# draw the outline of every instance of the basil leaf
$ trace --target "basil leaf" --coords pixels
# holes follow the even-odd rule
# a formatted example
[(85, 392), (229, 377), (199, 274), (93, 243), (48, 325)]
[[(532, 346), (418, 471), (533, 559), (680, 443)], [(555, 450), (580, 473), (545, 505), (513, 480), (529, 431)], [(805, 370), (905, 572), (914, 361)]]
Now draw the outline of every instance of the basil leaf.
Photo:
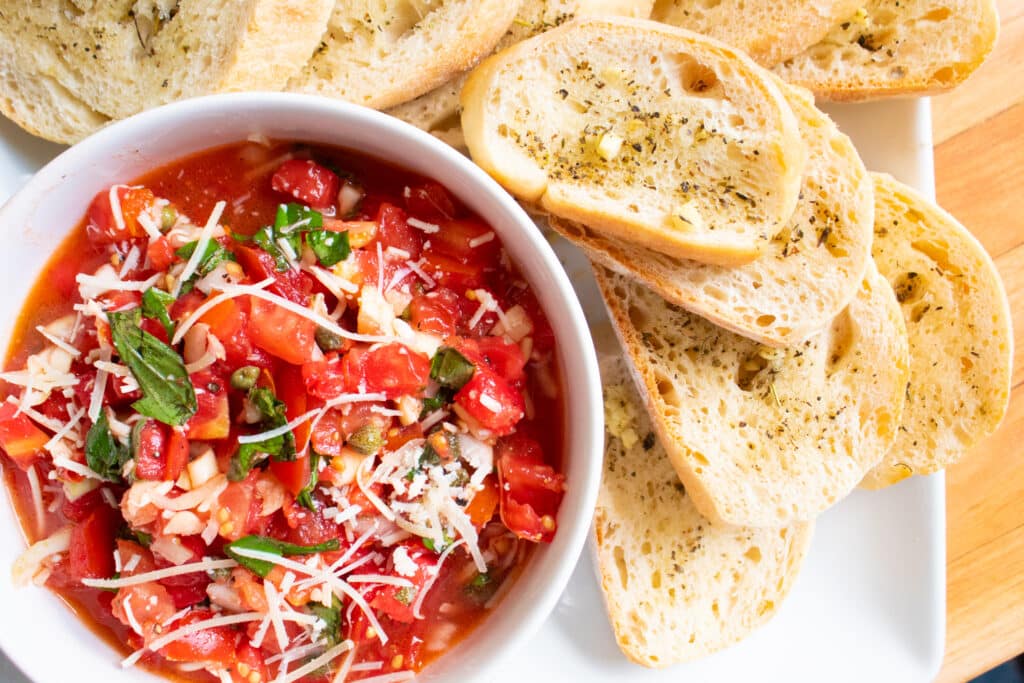
[(124, 465), (130, 457), (129, 449), (122, 444), (115, 438), (110, 430), (106, 410), (101, 410), (99, 417), (87, 433), (85, 447), (86, 462), (89, 467), (107, 481), (116, 482), (122, 482), (121, 472)]
[(328, 607), (316, 602), (307, 603), (307, 607), (320, 619), (326, 624), (321, 633), (326, 639), (327, 643), (332, 646), (341, 642), (341, 632), (340, 632), (342, 609), (342, 604), (337, 596), (333, 596), (332, 605)]
[(312, 499), (312, 493), (315, 489), (318, 483), (319, 475), (319, 466), (320, 455), (311, 449), (310, 464), (311, 471), (310, 480), (304, 488), (299, 493), (296, 497), (296, 501), (311, 511), (316, 511)]
[(435, 354), (431, 361), (430, 377), (444, 387), (459, 390), (472, 378), (476, 367), (458, 351), (451, 347), (443, 346)]
[(334, 539), (315, 545), (305, 546), (288, 543), (266, 537), (254, 535), (249, 535), (232, 542), (224, 546), (225, 553), (240, 564), (261, 577), (266, 577), (275, 565), (270, 561), (244, 557), (234, 552), (239, 549), (257, 551), (278, 556), (308, 555), (322, 552), (338, 550), (340, 546), (338, 539)]
[(175, 303), (176, 299), (172, 295), (157, 288), (151, 288), (146, 290), (142, 297), (142, 312), (143, 316), (154, 319), (161, 323), (167, 333), (169, 339), (173, 337), (175, 326), (169, 315), (169, 307)]
[(172, 426), (184, 425), (197, 412), (197, 401), (193, 386), (180, 356), (172, 348), (141, 328), (141, 308), (136, 308), (128, 311), (108, 313), (112, 339), (122, 362), (128, 367), (143, 393), (143, 397), (131, 405), (136, 411)]
[(306, 237), (308, 244), (324, 267), (330, 267), (348, 258), (350, 254), (350, 248), (348, 231), (338, 232), (326, 230), (315, 230), (309, 232)]
[[(195, 280), (210, 273), (220, 264), (227, 261), (236, 261), (233, 253), (224, 248), (218, 241), (212, 239), (208, 241), (195, 272), (181, 287), (181, 293), (187, 293), (192, 290)], [(176, 255), (184, 259), (189, 259), (194, 253), (199, 241), (194, 241), (186, 244), (175, 251)]]
[[(242, 444), (232, 459), (229, 467), (228, 478), (233, 481), (240, 481), (245, 478), (257, 462), (257, 454), (265, 454), (270, 456), (276, 461), (292, 461), (296, 458), (295, 439), (293, 431), (288, 432), (258, 442)], [(248, 401), (261, 412), (262, 418), (258, 426), (258, 432), (264, 432), (286, 425), (288, 421), (285, 404), (277, 398), (269, 388), (256, 386), (249, 390)]]
[(452, 389), (447, 387), (440, 387), (435, 396), (429, 397), (423, 399), (423, 405), (419, 419), (422, 420), (432, 413), (442, 408), (452, 400), (454, 393)]
[(322, 213), (303, 205), (295, 203), (290, 203), (285, 205), (279, 205), (275, 218), (274, 230), (281, 235), (285, 235), (295, 232), (302, 232), (322, 228)]
[(269, 254), (274, 259), (277, 271), (284, 272), (290, 269), (290, 265), (281, 250), (275, 239), (274, 230), (271, 226), (263, 227), (253, 235), (253, 240), (258, 246)]

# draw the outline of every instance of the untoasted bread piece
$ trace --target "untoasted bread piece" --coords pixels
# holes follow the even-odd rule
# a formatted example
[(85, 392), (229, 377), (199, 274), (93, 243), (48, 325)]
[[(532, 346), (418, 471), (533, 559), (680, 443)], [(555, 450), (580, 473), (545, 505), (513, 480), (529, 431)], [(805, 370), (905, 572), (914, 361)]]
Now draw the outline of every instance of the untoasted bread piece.
[[(524, 0), (519, 11), (505, 35), (495, 48), (496, 52), (557, 26), (577, 16), (589, 16), (612, 15), (645, 18), (649, 16), (653, 0)], [(388, 110), (388, 113), (431, 133), (460, 151), (467, 152), (460, 120), (459, 96), (469, 72), (465, 72), (441, 86), (410, 101)]]
[(71, 3), (54, 0), (38, 0), (6, 4), (0, 15), (0, 103), (4, 114), (31, 132), (59, 142), (76, 142), (113, 118), (123, 118), (144, 109), (187, 97), (218, 92), (250, 90), (278, 90), (308, 61), (325, 27), (333, 0), (257, 0), (204, 2), (199, 0), (149, 0)]
[(491, 51), (509, 27), (522, 0), (337, 0), (322, 42), (304, 69), (289, 82), (287, 90), (338, 98), (373, 108), (384, 109), (412, 99), (442, 85), (456, 75), (470, 68)]
[(799, 53), (824, 38), (833, 27), (851, 15), (863, 4), (863, 0), (790, 0), (786, 2), (775, 0), (658, 0), (651, 15), (652, 19), (691, 30), (716, 38), (745, 51), (756, 61), (766, 67), (771, 67)]
[(635, 277), (669, 301), (706, 318), (720, 326), (764, 344), (777, 347), (793, 346), (826, 327), (856, 294), (870, 259), (874, 207), (872, 182), (852, 143), (827, 116), (817, 110), (808, 91), (781, 85), (798, 120), (808, 152), (808, 160), (797, 207), (787, 225), (775, 235), (764, 257), (737, 267), (723, 267), (674, 258), (604, 236), (581, 225), (552, 218), (548, 222), (556, 230), (583, 248), (589, 257), (618, 272)]
[(703, 517), (687, 495), (653, 429), (620, 354), (602, 359), (602, 377), (605, 389), (606, 437), (604, 469), (594, 520), (597, 562), (604, 598), (619, 647), (635, 663), (657, 668), (711, 654), (736, 642), (772, 618), (791, 589), (809, 546), (814, 522), (800, 523), (778, 529), (759, 529), (716, 524)]
[(518, 44), (485, 61), (471, 75), (462, 93), (462, 123), (472, 158), (516, 196), (559, 217), (583, 223), (597, 231), (679, 257), (720, 264), (744, 263), (755, 259), (795, 208), (805, 157), (797, 121), (777, 86), (764, 70), (729, 46), (693, 33), (654, 22), (619, 18), (581, 18)]
[(786, 80), (809, 88), (822, 98), (841, 101), (865, 100), (888, 96), (937, 94), (951, 89), (962, 82), (980, 66), (994, 47), (1000, 29), (995, 0), (869, 0), (863, 8), (841, 22), (821, 41), (777, 66), (775, 71)]
[(888, 283), (871, 264), (856, 297), (825, 331), (786, 351), (767, 348), (666, 303), (661, 297), (627, 277), (595, 265), (595, 274), (616, 331), (625, 346), (656, 429), (680, 477), (698, 509), (713, 521), (748, 526), (779, 526), (813, 518), (849, 493), (889, 450), (899, 425), (908, 373), (907, 337), (900, 308)]
[(862, 486), (878, 489), (914, 474), (930, 474), (960, 460), (973, 445), (996, 430), (1006, 412), (1010, 395), (1013, 355), (1011, 315), (1004, 287), (990, 256), (970, 232), (945, 211), (888, 175), (875, 174), (876, 217), (873, 255), (880, 271), (892, 284), (903, 311), (910, 344), (910, 375), (906, 393), (907, 399), (898, 435), (884, 460), (866, 476)]

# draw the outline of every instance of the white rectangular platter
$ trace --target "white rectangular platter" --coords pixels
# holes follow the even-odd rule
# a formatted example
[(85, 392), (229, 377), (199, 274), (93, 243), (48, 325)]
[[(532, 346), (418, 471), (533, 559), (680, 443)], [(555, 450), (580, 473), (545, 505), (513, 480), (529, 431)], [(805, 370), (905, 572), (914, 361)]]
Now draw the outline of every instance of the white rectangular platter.
[[(941, 662), (944, 642), (945, 604), (945, 543), (944, 478), (942, 474), (909, 480), (880, 492), (858, 491), (821, 517), (803, 571), (775, 619), (740, 644), (703, 660), (656, 671), (630, 664), (619, 652), (607, 621), (591, 557), (586, 552), (554, 612), (532, 641), (506, 657), (490, 680), (501, 683), (584, 681), (588, 683), (640, 683), (736, 681), (918, 683), (932, 680)], [(826, 107), (843, 131), (852, 137), (869, 169), (887, 172), (933, 196), (930, 109), (928, 100), (898, 100), (889, 102)], [(0, 120), (0, 203), (63, 148), (30, 137), (5, 120)], [(596, 325), (606, 320), (606, 315), (584, 257), (561, 239), (555, 247), (577, 289), (589, 322)], [(23, 683), (27, 680), (0, 653), (0, 682)], [(85, 681), (104, 680), (103, 672), (83, 672)], [(12, 235), (15, 226), (0, 226), (1, 234)]]

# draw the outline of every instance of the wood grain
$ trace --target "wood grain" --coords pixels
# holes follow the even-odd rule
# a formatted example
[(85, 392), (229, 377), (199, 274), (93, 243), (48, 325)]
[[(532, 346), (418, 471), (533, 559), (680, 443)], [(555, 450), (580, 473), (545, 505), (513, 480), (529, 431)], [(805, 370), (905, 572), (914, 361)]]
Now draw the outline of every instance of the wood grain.
[(1024, 164), (1024, 89), (1020, 67), (1024, 62), (1024, 1), (1004, 0), (1000, 4), (1002, 27), (1000, 41), (990, 60), (962, 88), (933, 100), (937, 200), (972, 230), (993, 256), (1006, 285), (1015, 325), (1014, 389), (1007, 417), (999, 430), (976, 448), (970, 457), (947, 471), (947, 635), (945, 662), (937, 680), (943, 683), (961, 683), (1024, 651), (1024, 459), (1017, 456), (1024, 438), (1024, 304), (1024, 209), (1020, 200), (1019, 173)]

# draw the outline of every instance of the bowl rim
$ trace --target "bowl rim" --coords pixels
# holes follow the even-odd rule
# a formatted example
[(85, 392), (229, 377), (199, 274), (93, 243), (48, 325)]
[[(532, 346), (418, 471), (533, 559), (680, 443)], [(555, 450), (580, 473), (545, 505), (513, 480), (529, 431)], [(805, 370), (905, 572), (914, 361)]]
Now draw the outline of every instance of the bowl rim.
[[(559, 532), (554, 539), (560, 555), (537, 600), (522, 618), (505, 627), (499, 651), (484, 659), (475, 656), (473, 675), (485, 681), (484, 674), (522, 646), (548, 617), (571, 578), (589, 534), (602, 469), (604, 433), (602, 391), (596, 355), (585, 316), (569, 278), (544, 235), (523, 209), (497, 182), (465, 156), (428, 133), (384, 113), (356, 105), (319, 96), (274, 92), (250, 92), (211, 95), (188, 99), (150, 109), (107, 126), (53, 158), (0, 207), (0, 226), (29, 217), (47, 189), (59, 184), (73, 170), (80, 173), (92, 163), (110, 158), (110, 153), (160, 126), (177, 125), (215, 109), (225, 113), (247, 113), (265, 117), (269, 111), (316, 113), (375, 131), (396, 141), (414, 146), (469, 182), (460, 191), (444, 185), (458, 197), (468, 190), (485, 193), (489, 211), (477, 211), (491, 224), (500, 213), (508, 217), (557, 288), (558, 316), (565, 316), (564, 324), (555, 320), (547, 304), (543, 307), (556, 333), (565, 393), (566, 450), (563, 468), (574, 462), (577, 467), (568, 486), (578, 491), (576, 507), (564, 518), (565, 501), (559, 515)], [(34, 680), (43, 680), (38, 659), (8, 644), (10, 637), (0, 628), (0, 646), (19, 669)], [(0, 580), (0, 593), (18, 589), (12, 585), (8, 572)], [(566, 352), (571, 351), (576, 357), (577, 372), (571, 374)], [(62, 240), (77, 223), (80, 213), (74, 212), (75, 223), (59, 230)], [(473, 634), (488, 630), (486, 622), (473, 629)], [(4, 349), (9, 350), (12, 339), (6, 334)], [(508, 593), (511, 598), (521, 585), (517, 584)], [(356, 145), (350, 146), (355, 152), (366, 153)], [(23, 297), (15, 310), (20, 311), (25, 303)], [(572, 425), (573, 414), (583, 421)], [(540, 558), (533, 557), (529, 565), (536, 565)], [(431, 663), (418, 678), (436, 665)], [(436, 660), (444, 661), (450, 650)], [(179, 160), (196, 151), (180, 154)], [(180, 134), (186, 138), (191, 134), (186, 130)], [(316, 143), (314, 133), (307, 140)]]

